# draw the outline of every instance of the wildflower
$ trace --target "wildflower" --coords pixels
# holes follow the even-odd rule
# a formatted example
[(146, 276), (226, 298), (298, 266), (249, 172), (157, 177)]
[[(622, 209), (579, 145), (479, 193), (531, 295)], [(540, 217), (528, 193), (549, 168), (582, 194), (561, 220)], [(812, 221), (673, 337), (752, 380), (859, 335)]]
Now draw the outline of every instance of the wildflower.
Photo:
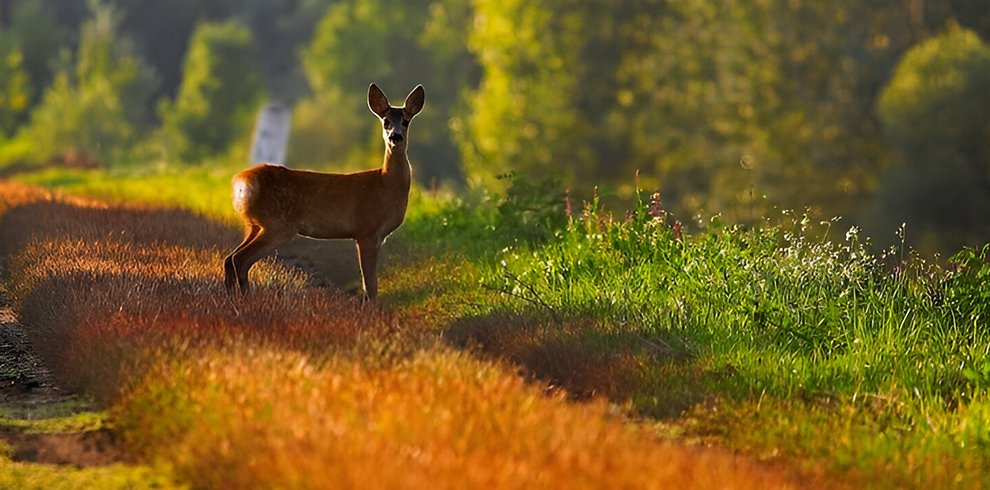
[(675, 219), (672, 229), (674, 234), (675, 239), (680, 240), (682, 239), (682, 224), (679, 220)]
[(650, 204), (648, 209), (648, 213), (655, 218), (662, 218), (665, 213), (661, 207), (660, 198), (660, 192), (655, 192), (652, 196)]
[(570, 195), (570, 189), (566, 187), (565, 192), (565, 213), (568, 218), (572, 217), (572, 205)]

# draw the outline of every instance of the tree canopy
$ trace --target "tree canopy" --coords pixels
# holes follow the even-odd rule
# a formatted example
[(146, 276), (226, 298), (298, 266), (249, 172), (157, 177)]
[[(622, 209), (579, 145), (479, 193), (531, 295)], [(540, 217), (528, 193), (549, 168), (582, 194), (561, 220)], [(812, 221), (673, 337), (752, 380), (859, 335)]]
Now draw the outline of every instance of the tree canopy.
[[(226, 0), (214, 2), (138, 0), (69, 1), (65, 0), (15, 0), (0, 21), (0, 128), (10, 136), (33, 128), (49, 153), (75, 147), (109, 161), (155, 138), (169, 161), (189, 163), (222, 157), (231, 145), (241, 144), (265, 95), (293, 106), (293, 130), (286, 164), (331, 170), (374, 166), (382, 145), (366, 108), (365, 91), (375, 81), (397, 102), (417, 83), (427, 87), (427, 107), (415, 123), (411, 153), (420, 183), (443, 182), (497, 190), (518, 179), (553, 180), (585, 197), (598, 185), (606, 196), (630, 197), (635, 184), (661, 194), (664, 207), (684, 218), (718, 213), (735, 222), (754, 223), (775, 208), (807, 209), (822, 218), (843, 215), (855, 223), (872, 223), (881, 235), (908, 220), (936, 235), (945, 231), (946, 216), (972, 216), (950, 226), (958, 244), (990, 240), (990, 232), (976, 225), (988, 196), (986, 40), (990, 37), (990, 4), (981, 0), (901, 0), (809, 2), (724, 0), (585, 0), (580, 2), (463, 0)], [(935, 199), (955, 184), (969, 189), (952, 202)], [(911, 203), (931, 204), (928, 217), (908, 211)], [(148, 153), (130, 152), (128, 158), (140, 160)]]

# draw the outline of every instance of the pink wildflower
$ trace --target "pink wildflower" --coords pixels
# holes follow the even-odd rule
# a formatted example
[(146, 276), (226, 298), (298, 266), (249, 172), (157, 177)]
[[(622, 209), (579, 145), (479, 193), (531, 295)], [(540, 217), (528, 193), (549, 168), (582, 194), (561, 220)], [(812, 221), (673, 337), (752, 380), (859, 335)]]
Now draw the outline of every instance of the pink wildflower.
[(648, 213), (655, 218), (662, 218), (665, 214), (662, 208), (660, 201), (660, 194), (661, 193), (657, 192), (652, 195), (652, 198), (650, 204), (648, 208)]

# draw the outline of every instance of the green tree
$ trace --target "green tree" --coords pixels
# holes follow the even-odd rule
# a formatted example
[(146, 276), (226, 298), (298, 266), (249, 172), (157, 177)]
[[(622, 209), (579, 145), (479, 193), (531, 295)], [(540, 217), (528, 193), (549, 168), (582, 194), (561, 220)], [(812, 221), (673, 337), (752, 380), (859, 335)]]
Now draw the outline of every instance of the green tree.
[(133, 39), (139, 51), (160, 76), (161, 82), (155, 94), (156, 100), (162, 97), (174, 97), (177, 92), (183, 76), (183, 59), (189, 48), (192, 35), (197, 25), (203, 22), (219, 22), (230, 18), (243, 10), (246, 0), (212, 0), (208, 1), (194, 0), (106, 0), (112, 2), (122, 13), (120, 31)]
[(457, 150), (449, 131), (450, 121), (458, 109), (461, 92), (472, 85), (476, 67), (462, 40), (473, 18), (470, 3), (459, 0), (353, 0), (334, 3), (319, 22), (313, 42), (303, 52), (302, 59), (311, 95), (297, 106), (288, 158), (296, 164), (311, 165), (341, 164), (367, 167), (381, 150), (379, 131), (371, 122), (365, 96), (368, 85), (373, 82), (378, 83), (395, 103), (399, 103), (416, 84), (423, 84), (426, 89), (426, 108), (417, 118), (412, 136), (415, 142), (409, 147), (418, 180), (428, 181), (434, 178), (456, 178), (459, 172)]
[(118, 37), (119, 16), (115, 10), (97, 0), (90, 1), (91, 17), (83, 26), (74, 68), (63, 68), (57, 73), (53, 82), (32, 114), (30, 126), (25, 129), (34, 140), (41, 159), (49, 158), (59, 153), (111, 163), (119, 159), (146, 129), (149, 117), (145, 109), (146, 101), (154, 86), (154, 79), (150, 71), (135, 54), (128, 40)]
[(11, 46), (7, 43), (0, 43), (0, 132), (6, 136), (10, 136), (27, 117), (32, 92), (28, 74), (23, 65), (24, 57), (20, 49)]
[(878, 212), (881, 217), (905, 221), (921, 230), (921, 239), (933, 243), (937, 241), (957, 246), (962, 243), (983, 241), (990, 238), (990, 226), (985, 218), (990, 212), (990, 74), (990, 48), (972, 31), (952, 25), (945, 32), (914, 47), (904, 56), (879, 101), (878, 110), (888, 140), (896, 154), (896, 163), (885, 180), (878, 195)]
[(40, 89), (50, 84), (54, 75), (53, 66), (64, 40), (63, 30), (57, 25), (51, 12), (44, 8), (43, 0), (25, 0), (15, 6), (11, 24), (7, 33), (11, 41), (23, 55), (22, 65), (28, 76), (30, 85), (35, 88), (32, 92), (31, 105), (37, 103), (44, 92)]
[(160, 108), (167, 153), (187, 161), (194, 161), (218, 154), (228, 149), (235, 140), (249, 132), (256, 111), (265, 94), (264, 88), (256, 60), (256, 48), (249, 29), (233, 20), (222, 23), (205, 23), (198, 26), (193, 34), (184, 64), (183, 79), (175, 103), (163, 103)]
[(832, 215), (853, 213), (873, 189), (874, 176), (885, 155), (879, 140), (879, 128), (872, 111), (882, 82), (901, 52), (911, 41), (910, 34), (893, 17), (904, 8), (902, 0), (884, 0), (868, 4), (847, 0), (823, 3), (776, 0), (765, 2), (688, 0), (669, 4), (656, 15), (638, 15), (620, 29), (632, 29), (633, 48), (621, 52), (609, 135), (615, 148), (628, 148), (624, 163), (626, 176), (641, 168), (645, 180), (662, 189), (667, 204), (688, 215), (699, 211), (728, 213), (741, 221), (756, 221), (774, 205), (794, 208), (817, 207)]
[(468, 113), (455, 124), (462, 151), (464, 169), (469, 182), (497, 189), (505, 183), (496, 176), (513, 171), (539, 175), (556, 174), (563, 180), (572, 181), (589, 175), (597, 163), (589, 146), (592, 125), (580, 115), (578, 104), (585, 87), (580, 78), (583, 64), (591, 62), (580, 57), (589, 11), (546, 0), (476, 0), (478, 22), (470, 34), (469, 44), (484, 70), (480, 85), (470, 98)]

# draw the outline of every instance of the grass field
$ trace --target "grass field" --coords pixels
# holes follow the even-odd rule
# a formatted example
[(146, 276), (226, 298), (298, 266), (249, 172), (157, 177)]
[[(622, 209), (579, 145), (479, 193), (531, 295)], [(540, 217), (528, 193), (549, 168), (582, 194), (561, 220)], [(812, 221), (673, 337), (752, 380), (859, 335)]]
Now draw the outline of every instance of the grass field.
[(658, 439), (650, 430), (625, 421), (603, 400), (575, 405), (561, 392), (522, 380), (511, 365), (478, 358), (442, 342), (437, 325), (372, 306), (363, 306), (351, 297), (309, 286), (304, 273), (272, 261), (260, 265), (257, 290), (244, 297), (229, 297), (221, 289), (219, 264), (224, 246), (237, 240), (236, 231), (184, 211), (100, 205), (81, 200), (65, 200), (5, 184), (1, 190), (6, 274), (16, 306), (36, 348), (66, 385), (109, 408), (107, 419), (128, 455), (194, 487), (419, 487), (427, 482), (434, 487), (664, 487), (675, 484), (708, 489), (731, 481), (737, 488), (796, 487), (791, 474), (721, 450), (706, 451)]
[[(145, 204), (109, 206), (45, 195), (11, 183), (0, 189), (6, 280), (33, 341), (64, 382), (109, 407), (109, 421), (138, 460), (161, 463), (181, 481), (200, 486), (383, 486), (600, 487), (789, 487), (801, 479), (813, 486), (975, 488), (990, 485), (990, 333), (985, 319), (990, 298), (988, 250), (962, 252), (946, 265), (925, 262), (900, 247), (874, 254), (854, 228), (840, 242), (827, 239), (822, 225), (800, 215), (784, 214), (752, 229), (723, 225), (716, 219), (682, 226), (647, 197), (620, 220), (591, 203), (576, 213), (546, 189), (524, 188), (500, 199), (442, 198), (418, 191), (409, 219), (386, 247), (380, 307), (361, 306), (348, 295), (314, 287), (305, 273), (274, 260), (263, 263), (255, 278), (262, 286), (243, 299), (222, 294), (218, 261), (238, 236), (227, 224), (225, 179), (202, 175), (187, 195), (153, 191), (178, 175), (106, 180), (101, 174), (48, 172), (25, 179), (87, 195)], [(315, 258), (313, 270), (341, 267), (341, 261)], [(182, 207), (212, 216), (150, 207), (149, 202)]]

